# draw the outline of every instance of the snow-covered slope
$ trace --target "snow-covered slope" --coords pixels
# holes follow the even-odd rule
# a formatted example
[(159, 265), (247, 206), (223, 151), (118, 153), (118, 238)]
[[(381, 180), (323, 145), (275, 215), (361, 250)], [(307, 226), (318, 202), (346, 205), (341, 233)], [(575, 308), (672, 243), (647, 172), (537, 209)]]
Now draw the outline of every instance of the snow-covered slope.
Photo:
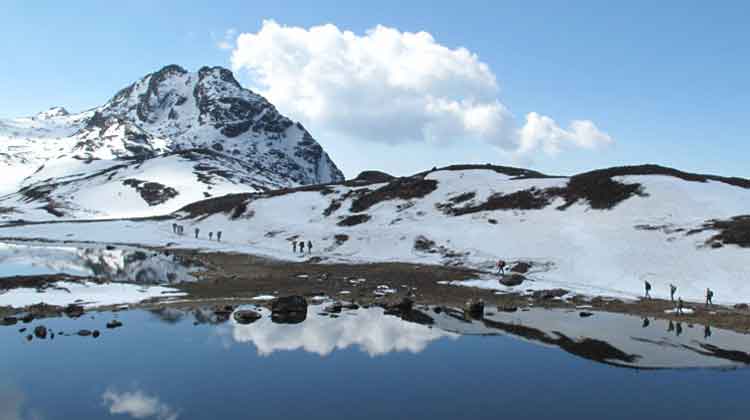
[[(380, 175), (333, 185), (311, 186), (253, 194), (238, 194), (209, 199), (189, 205), (176, 214), (191, 236), (172, 235), (171, 221), (109, 222), (83, 232), (77, 225), (40, 225), (0, 229), (0, 236), (160, 244), (174, 242), (181, 246), (245, 252), (285, 259), (308, 259), (292, 252), (292, 240), (313, 241), (313, 255), (329, 261), (356, 262), (401, 261), (431, 264), (462, 265), (487, 272), (472, 285), (505, 291), (561, 287), (581, 293), (631, 298), (641, 296), (645, 279), (654, 285), (653, 296), (669, 298), (669, 282), (679, 287), (677, 295), (689, 300), (702, 301), (707, 286), (715, 291), (715, 303), (750, 302), (750, 216), (737, 217), (750, 214), (750, 181), (746, 180), (689, 174), (655, 166), (615, 168), (567, 177), (548, 177), (534, 172), (502, 167), (460, 166), (431, 171), (408, 178), (390, 179)], [(497, 259), (508, 261), (510, 267), (521, 261), (531, 263), (528, 280), (516, 288), (503, 286), (492, 273)], [(206, 240), (206, 232), (223, 231), (222, 243)], [(201, 230), (198, 240), (192, 237), (194, 227)]]
[[(4, 176), (0, 183), (0, 205), (7, 218), (33, 220), (61, 217), (70, 218), (96, 218), (151, 215), (168, 213), (198, 199), (228, 193), (261, 191), (283, 187), (342, 181), (342, 174), (321, 147), (303, 127), (283, 116), (264, 98), (240, 86), (230, 71), (219, 67), (204, 67), (194, 74), (173, 65), (148, 75), (117, 93), (110, 101), (100, 107), (73, 115), (62, 108), (52, 108), (33, 117), (0, 121), (0, 163)], [(152, 181), (174, 191), (155, 203), (144, 198), (137, 186)]]

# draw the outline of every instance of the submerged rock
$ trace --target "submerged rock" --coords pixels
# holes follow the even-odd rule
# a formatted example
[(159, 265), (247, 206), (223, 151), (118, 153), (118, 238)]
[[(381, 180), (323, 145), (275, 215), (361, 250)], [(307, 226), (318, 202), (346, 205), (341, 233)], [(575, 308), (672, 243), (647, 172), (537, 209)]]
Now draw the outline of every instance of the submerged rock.
[(253, 310), (239, 310), (233, 313), (233, 317), (237, 323), (245, 325), (250, 324), (260, 319), (262, 316), (261, 314)]
[(39, 325), (41, 326), (37, 326), (34, 330), (34, 333), (35, 337), (41, 339), (45, 339), (47, 336), (47, 328), (44, 326)]
[(93, 333), (89, 330), (82, 329), (77, 332), (77, 335), (84, 337), (91, 336), (92, 334)]
[(117, 320), (112, 320), (107, 323), (106, 326), (107, 329), (113, 329), (121, 327), (123, 325), (121, 321)]

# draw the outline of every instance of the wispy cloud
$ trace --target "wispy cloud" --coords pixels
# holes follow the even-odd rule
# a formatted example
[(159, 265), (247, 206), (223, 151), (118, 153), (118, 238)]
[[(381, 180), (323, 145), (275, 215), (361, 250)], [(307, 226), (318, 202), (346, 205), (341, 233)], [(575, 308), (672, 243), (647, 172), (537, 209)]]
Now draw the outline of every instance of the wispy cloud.
[(237, 29), (231, 28), (226, 30), (222, 38), (218, 40), (216, 44), (217, 48), (224, 50), (230, 50), (234, 48), (234, 44), (237, 34)]

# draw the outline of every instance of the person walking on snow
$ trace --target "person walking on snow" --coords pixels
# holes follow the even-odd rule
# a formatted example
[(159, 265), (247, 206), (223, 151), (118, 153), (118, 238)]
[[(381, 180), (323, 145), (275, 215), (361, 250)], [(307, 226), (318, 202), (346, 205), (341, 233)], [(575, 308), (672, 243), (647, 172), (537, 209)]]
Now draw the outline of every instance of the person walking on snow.
[(213, 236), (213, 232), (209, 232), (209, 240), (212, 240)]
[(172, 224), (173, 233), (177, 233), (177, 224), (175, 223)]
[(311, 240), (308, 240), (307, 244), (308, 254), (311, 254), (312, 250), (312, 244)]
[(222, 233), (223, 232), (219, 231), (217, 233), (217, 241), (220, 242), (221, 242), (221, 239)]
[(501, 260), (498, 260), (496, 266), (497, 266), (498, 274), (503, 274), (504, 276), (504, 269), (506, 264), (505, 261)]
[(645, 281), (645, 298), (650, 299), (651, 299), (651, 297), (650, 292), (652, 287), (650, 283), (647, 281)]
[(297, 249), (297, 242), (295, 239), (293, 242), (292, 240), (293, 249), (293, 253), (295, 253), (296, 255)]
[(712, 300), (714, 293), (710, 288), (707, 288), (706, 297), (706, 307), (708, 307), (712, 305), (713, 304)]
[(683, 309), (684, 305), (683, 301), (680, 296), (680, 298), (678, 298), (677, 310), (677, 314), (679, 315), (683, 315)]
[(195, 238), (198, 239), (200, 230), (199, 228), (195, 228)]
[(674, 296), (676, 292), (677, 288), (675, 285), (671, 284), (670, 285), (670, 298), (671, 302), (674, 302)]

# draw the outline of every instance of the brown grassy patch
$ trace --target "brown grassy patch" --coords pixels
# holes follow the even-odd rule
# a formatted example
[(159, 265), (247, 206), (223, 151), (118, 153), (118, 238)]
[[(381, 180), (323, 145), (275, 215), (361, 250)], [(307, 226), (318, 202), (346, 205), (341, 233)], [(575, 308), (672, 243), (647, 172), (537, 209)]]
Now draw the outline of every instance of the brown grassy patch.
[(438, 181), (412, 177), (410, 178), (399, 178), (382, 187), (372, 191), (368, 191), (362, 194), (353, 201), (351, 207), (351, 212), (361, 212), (381, 202), (397, 199), (409, 200), (410, 199), (421, 198), (437, 189)]

